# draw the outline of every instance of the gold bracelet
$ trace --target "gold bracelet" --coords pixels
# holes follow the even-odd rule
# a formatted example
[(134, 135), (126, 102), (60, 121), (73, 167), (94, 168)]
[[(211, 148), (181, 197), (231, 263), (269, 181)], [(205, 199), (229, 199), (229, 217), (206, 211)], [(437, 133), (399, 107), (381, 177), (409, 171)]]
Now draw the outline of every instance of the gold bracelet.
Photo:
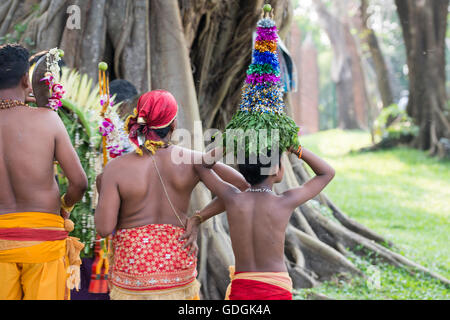
[(67, 206), (66, 202), (65, 202), (64, 198), (66, 194), (65, 194), (61, 196), (61, 207), (65, 212), (70, 213), (73, 209), (75, 205), (71, 206), (72, 207)]
[(200, 220), (200, 224), (202, 224), (204, 220), (203, 221), (203, 217), (199, 214), (200, 212), (201, 211), (196, 211), (196, 214), (192, 217), (196, 217)]

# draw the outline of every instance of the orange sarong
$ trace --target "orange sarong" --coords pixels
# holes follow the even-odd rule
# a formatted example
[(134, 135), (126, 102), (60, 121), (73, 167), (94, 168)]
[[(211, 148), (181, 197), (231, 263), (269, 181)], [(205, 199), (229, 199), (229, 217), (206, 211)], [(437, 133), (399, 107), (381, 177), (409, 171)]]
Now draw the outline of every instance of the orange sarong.
[(229, 266), (231, 282), (227, 290), (225, 300), (292, 300), (292, 292), (293, 288), (292, 281), (287, 272), (242, 272), (236, 273), (234, 266)]
[(113, 254), (110, 281), (110, 297), (114, 300), (198, 300), (200, 284), (196, 279), (197, 273), (195, 256), (188, 256), (188, 250), (182, 248), (183, 244), (178, 239), (184, 233), (184, 229), (171, 225), (163, 225), (154, 224), (130, 229), (119, 229), (113, 239)]
[(0, 299), (10, 299), (55, 300), (70, 299), (70, 289), (79, 288), (79, 269), (81, 262), (79, 255), (84, 245), (78, 241), (79, 239), (68, 236), (68, 232), (65, 227), (65, 222), (62, 217), (54, 214), (35, 212), (25, 212), (21, 213), (13, 213), (0, 215)]

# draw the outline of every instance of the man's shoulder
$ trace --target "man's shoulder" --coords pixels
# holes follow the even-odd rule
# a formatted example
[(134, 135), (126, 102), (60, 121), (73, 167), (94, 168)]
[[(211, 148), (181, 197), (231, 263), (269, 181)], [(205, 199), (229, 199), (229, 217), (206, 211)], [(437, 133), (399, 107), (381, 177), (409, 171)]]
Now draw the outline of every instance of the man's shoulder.
[(58, 117), (58, 113), (48, 108), (38, 107), (29, 107), (27, 109), (29, 113), (33, 113), (37, 115), (49, 117)]
[(32, 120), (43, 124), (49, 126), (52, 124), (62, 124), (62, 121), (59, 116), (55, 111), (45, 108), (28, 108), (27, 112), (26, 110), (26, 115)]
[(173, 145), (172, 147), (171, 154), (173, 162), (173, 163), (178, 164), (183, 164), (187, 165), (188, 164), (192, 165), (201, 160), (202, 154), (204, 153), (199, 151), (190, 149), (177, 145)]
[(60, 132), (63, 129), (65, 129), (64, 125), (62, 121), (57, 113), (49, 109), (43, 108), (23, 108), (20, 113), (16, 113), (11, 115), (14, 120), (19, 121), (26, 127), (33, 131), (37, 134), (40, 132), (45, 132), (47, 133), (52, 132), (56, 134)]
[(201, 152), (184, 147), (180, 145), (172, 145), (172, 152), (178, 152), (190, 155), (198, 153), (202, 153)]
[(136, 155), (134, 152), (131, 152), (110, 160), (106, 165), (104, 169), (105, 174), (110, 174), (123, 173), (123, 169), (124, 170), (130, 166), (131, 162), (135, 159)]

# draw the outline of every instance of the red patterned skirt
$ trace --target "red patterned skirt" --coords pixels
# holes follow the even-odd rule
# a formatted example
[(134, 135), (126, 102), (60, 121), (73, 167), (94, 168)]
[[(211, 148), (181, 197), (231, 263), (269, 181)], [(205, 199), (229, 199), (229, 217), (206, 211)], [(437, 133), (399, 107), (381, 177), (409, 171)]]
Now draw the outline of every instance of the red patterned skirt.
[(184, 229), (171, 225), (149, 225), (141, 227), (118, 230), (113, 239), (114, 254), (110, 278), (111, 290), (110, 295), (112, 299), (197, 299), (200, 285), (196, 279), (197, 274), (196, 265), (197, 256), (188, 256), (188, 250), (182, 248), (183, 244), (177, 239), (184, 233)]

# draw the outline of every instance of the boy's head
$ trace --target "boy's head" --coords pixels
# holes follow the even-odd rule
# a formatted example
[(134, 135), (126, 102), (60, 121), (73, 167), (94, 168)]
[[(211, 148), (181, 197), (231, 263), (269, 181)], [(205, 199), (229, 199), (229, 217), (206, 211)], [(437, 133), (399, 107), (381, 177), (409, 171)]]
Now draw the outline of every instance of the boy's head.
[[(33, 91), (36, 101), (38, 107), (43, 107), (47, 106), (48, 102), (48, 98), (50, 98), (50, 91), (47, 85), (40, 79), (44, 78), (47, 71), (47, 67), (46, 56), (49, 50), (45, 50), (35, 54), (30, 58), (31, 74), (30, 78)], [(60, 68), (66, 65), (62, 58), (58, 63)], [(61, 77), (61, 71), (60, 74)]]
[(48, 103), (48, 98), (50, 98), (50, 91), (48, 87), (41, 79), (44, 78), (47, 71), (46, 59), (46, 55), (47, 51), (38, 53), (30, 59), (35, 67), (32, 68), (31, 81), (33, 91), (36, 101), (38, 107), (45, 107)]
[(126, 119), (133, 111), (137, 106), (138, 101), (140, 97), (136, 88), (132, 83), (126, 80), (122, 79), (114, 79), (110, 84), (110, 93), (113, 97), (115, 94), (114, 103), (116, 104), (121, 103), (117, 110), (118, 115), (122, 119)]
[(27, 49), (17, 44), (8, 44), (0, 46), (0, 90), (13, 89), (17, 89), (23, 92), (23, 99), (25, 100), (26, 95), (29, 93), (31, 85), (30, 84), (28, 75), (29, 69), (29, 53)]
[(239, 171), (244, 177), (249, 184), (253, 186), (261, 184), (265, 182), (272, 184), (280, 183), (282, 181), (284, 174), (284, 168), (281, 164), (281, 152), (272, 158), (270, 150), (267, 155), (259, 156), (256, 160), (256, 165), (250, 159), (246, 158), (244, 164), (238, 164)]

